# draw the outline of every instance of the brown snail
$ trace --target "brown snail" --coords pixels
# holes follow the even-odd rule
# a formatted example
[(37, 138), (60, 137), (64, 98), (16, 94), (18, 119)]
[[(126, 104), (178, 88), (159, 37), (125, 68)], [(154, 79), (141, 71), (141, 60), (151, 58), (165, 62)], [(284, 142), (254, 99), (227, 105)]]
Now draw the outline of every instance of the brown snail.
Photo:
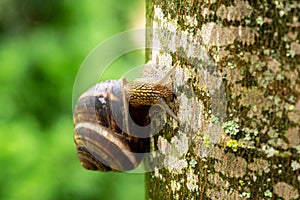
[(149, 152), (149, 138), (151, 134), (151, 127), (148, 126), (151, 120), (149, 116), (149, 111), (152, 106), (157, 105), (165, 109), (167, 113), (177, 120), (176, 116), (170, 107), (176, 98), (174, 94), (165, 83), (168, 78), (175, 72), (175, 66), (160, 80), (156, 82), (149, 82), (142, 79), (137, 79), (132, 82), (128, 82), (124, 79), (101, 82), (90, 88), (80, 96), (75, 107), (74, 114), (74, 119), (75, 131), (74, 140), (77, 150), (78, 157), (83, 167), (89, 170), (108, 171), (126, 171), (131, 170), (137, 167), (143, 158), (145, 152)]

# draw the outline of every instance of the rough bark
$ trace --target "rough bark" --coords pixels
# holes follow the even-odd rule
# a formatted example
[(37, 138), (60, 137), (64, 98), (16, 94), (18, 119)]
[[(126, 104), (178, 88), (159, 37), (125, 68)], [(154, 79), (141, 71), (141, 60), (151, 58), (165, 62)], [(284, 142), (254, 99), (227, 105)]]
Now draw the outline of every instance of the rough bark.
[(249, 1), (237, 0), (233, 1), (219, 0), (204, 1), (196, 0), (147, 0), (147, 27), (162, 28), (147, 35), (147, 42), (160, 48), (148, 50), (148, 58), (161, 65), (170, 66), (179, 60), (180, 64), (176, 69), (173, 86), (177, 96), (180, 124), (170, 117), (164, 128), (153, 140), (152, 149), (159, 150), (160, 156), (152, 158), (165, 167), (155, 167), (153, 172), (147, 173), (147, 199), (296, 199), (300, 199), (300, 56), (300, 3), (296, 1)]

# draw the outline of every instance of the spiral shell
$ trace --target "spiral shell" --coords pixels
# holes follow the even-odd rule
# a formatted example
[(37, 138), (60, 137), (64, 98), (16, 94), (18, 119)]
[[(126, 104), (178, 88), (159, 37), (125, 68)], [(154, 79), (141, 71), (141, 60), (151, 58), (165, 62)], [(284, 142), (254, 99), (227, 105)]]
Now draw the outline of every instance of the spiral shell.
[(149, 110), (153, 105), (158, 104), (165, 108), (168, 113), (176, 119), (176, 116), (169, 107), (168, 104), (174, 101), (175, 96), (168, 87), (160, 83), (149, 83), (133, 81), (132, 83), (128, 83), (124, 78), (114, 81), (108, 81), (100, 83), (92, 87), (81, 95), (77, 102), (74, 112), (74, 116), (75, 133), (74, 140), (77, 150), (77, 154), (83, 167), (89, 170), (108, 171), (126, 171), (131, 170), (137, 167), (143, 158), (145, 152), (149, 152), (149, 140), (151, 129), (149, 125), (150, 121)]

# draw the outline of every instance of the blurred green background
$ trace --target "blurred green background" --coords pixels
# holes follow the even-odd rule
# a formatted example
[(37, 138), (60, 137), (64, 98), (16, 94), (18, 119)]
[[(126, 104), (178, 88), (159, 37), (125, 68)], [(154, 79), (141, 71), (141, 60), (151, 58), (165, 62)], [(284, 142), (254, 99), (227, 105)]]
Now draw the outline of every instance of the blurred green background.
[[(144, 175), (131, 173), (104, 173), (87, 171), (82, 168), (77, 158), (73, 138), (72, 107), (72, 90), (77, 71), (85, 58), (94, 47), (114, 34), (134, 28), (143, 27), (144, 9), (144, 1), (132, 0), (128, 1), (92, 0), (0, 0), (0, 199), (10, 200), (19, 199), (110, 199), (122, 200), (126, 199), (144, 199)], [(124, 55), (112, 65), (118, 70), (109, 70), (104, 78), (119, 78), (128, 68), (144, 61), (144, 56), (140, 53)]]

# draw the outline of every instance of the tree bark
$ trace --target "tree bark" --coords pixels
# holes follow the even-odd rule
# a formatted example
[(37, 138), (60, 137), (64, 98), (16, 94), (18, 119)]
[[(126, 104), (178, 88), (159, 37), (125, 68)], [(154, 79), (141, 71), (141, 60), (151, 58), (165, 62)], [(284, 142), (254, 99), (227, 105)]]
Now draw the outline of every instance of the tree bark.
[(147, 57), (160, 66), (173, 66), (176, 62), (180, 63), (173, 78), (172, 86), (177, 97), (179, 123), (170, 117), (163, 129), (153, 139), (151, 149), (160, 152), (152, 157), (153, 163), (159, 163), (146, 176), (146, 187), (147, 199), (290, 199), (300, 199), (300, 193), (300, 30), (300, 3), (296, 1), (273, 1), (213, 0), (209, 1), (191, 0), (171, 0), (165, 1), (147, 0), (147, 27), (154, 28), (147, 36), (147, 43), (150, 49), (147, 53)]

